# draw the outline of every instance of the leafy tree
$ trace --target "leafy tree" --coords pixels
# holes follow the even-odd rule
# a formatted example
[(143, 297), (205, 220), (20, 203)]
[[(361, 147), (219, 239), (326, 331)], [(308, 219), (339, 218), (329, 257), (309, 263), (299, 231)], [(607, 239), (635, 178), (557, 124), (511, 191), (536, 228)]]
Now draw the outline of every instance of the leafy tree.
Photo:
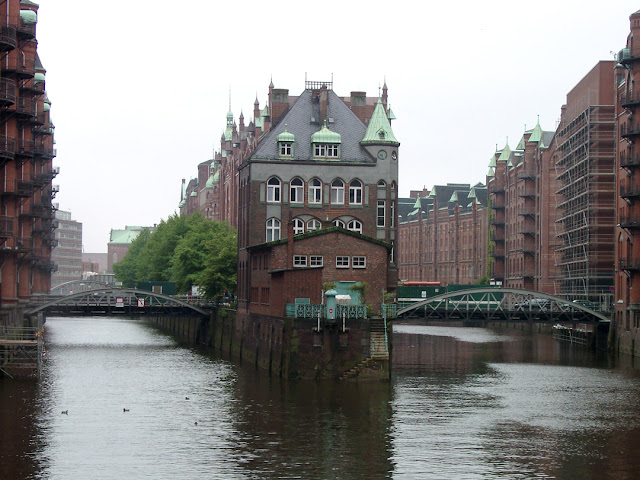
[(151, 234), (148, 229), (144, 229), (132, 242), (124, 258), (119, 262), (113, 265), (113, 269), (117, 280), (122, 282), (123, 286), (129, 288), (133, 288), (134, 287), (139, 276), (138, 269), (138, 259), (140, 255), (144, 250)]

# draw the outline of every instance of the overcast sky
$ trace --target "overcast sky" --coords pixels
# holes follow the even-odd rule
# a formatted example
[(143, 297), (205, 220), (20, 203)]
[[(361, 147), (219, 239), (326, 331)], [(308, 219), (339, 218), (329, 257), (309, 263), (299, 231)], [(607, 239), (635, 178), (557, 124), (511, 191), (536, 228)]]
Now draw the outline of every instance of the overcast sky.
[(231, 108), (237, 120), (241, 110), (249, 124), (255, 98), (264, 107), (271, 77), (276, 88), (288, 88), (292, 96), (302, 93), (305, 80), (334, 81), (334, 92), (343, 97), (358, 89), (374, 97), (386, 78), (390, 105), (397, 118), (392, 125), (400, 144), (400, 194), (408, 197), (409, 190), (449, 183), (485, 183), (490, 156), (508, 140), (513, 149), (526, 129), (535, 126), (538, 116), (543, 130), (555, 130), (567, 92), (600, 60), (610, 60), (625, 44), (629, 29), (629, 15), (640, 8), (636, 0), (574, 0), (417, 2), (411, 1), (326, 1), (316, 4), (285, 0), (280, 2), (160, 1), (101, 1), (41, 0), (38, 21), (38, 52), (47, 71), (46, 86), (51, 103), (60, 174), (53, 182), (61, 187), (55, 201), (83, 225), (84, 252), (106, 252), (111, 228), (156, 224), (177, 211), (181, 180), (196, 177), (196, 166), (219, 148), (231, 91)]

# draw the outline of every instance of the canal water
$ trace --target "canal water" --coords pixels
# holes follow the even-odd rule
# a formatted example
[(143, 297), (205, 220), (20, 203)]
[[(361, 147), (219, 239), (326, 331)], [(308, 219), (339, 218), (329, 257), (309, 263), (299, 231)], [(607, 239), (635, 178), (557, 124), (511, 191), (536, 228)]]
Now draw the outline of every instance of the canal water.
[(413, 326), (395, 326), (392, 378), (389, 383), (284, 382), (248, 365), (240, 365), (177, 344), (172, 338), (139, 321), (116, 318), (85, 319), (51, 318), (46, 322), (46, 362), (40, 382), (0, 379), (0, 479), (250, 479), (273, 478), (331, 479), (423, 478), (428, 479), (490, 479), (494, 478), (617, 479), (640, 478), (640, 372), (631, 364), (617, 365), (592, 353), (559, 345), (550, 337), (477, 329)]

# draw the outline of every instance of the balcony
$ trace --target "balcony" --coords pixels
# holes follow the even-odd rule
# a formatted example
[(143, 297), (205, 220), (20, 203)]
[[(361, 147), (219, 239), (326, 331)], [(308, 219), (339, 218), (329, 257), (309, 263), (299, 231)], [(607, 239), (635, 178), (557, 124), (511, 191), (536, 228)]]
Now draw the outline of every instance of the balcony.
[(490, 222), (491, 225), (500, 226), (504, 226), (505, 224), (505, 220), (503, 219), (496, 218), (492, 218)]
[(37, 77), (35, 77), (29, 81), (25, 82), (20, 88), (24, 91), (30, 92), (36, 95), (41, 95), (45, 93), (45, 81), (41, 79), (37, 80)]
[(9, 106), (15, 104), (17, 96), (16, 95), (17, 86), (15, 81), (11, 79), (0, 79), (0, 106)]
[(51, 182), (59, 173), (59, 167), (54, 167), (47, 170), (40, 172), (36, 173), (33, 178), (33, 182), (37, 187), (42, 187)]
[(14, 218), (7, 216), (2, 215), (0, 218), (0, 238), (9, 238), (13, 235), (13, 230)]
[(620, 102), (621, 106), (625, 108), (632, 107), (640, 104), (640, 92), (629, 92), (631, 93), (621, 95)]
[(522, 277), (525, 278), (535, 278), (535, 270), (531, 269), (526, 269), (522, 271)]
[(639, 216), (633, 215), (635, 216), (621, 216), (620, 219), (620, 226), (623, 228), (631, 229), (635, 229), (640, 228), (640, 216)]
[(536, 195), (535, 188), (530, 187), (522, 189), (518, 192), (518, 196), (521, 197), (535, 197)]
[(35, 152), (35, 143), (31, 140), (18, 140), (16, 149), (15, 150), (15, 154), (18, 156), (33, 157)]
[(54, 218), (54, 208), (51, 204), (46, 205), (42, 204), (33, 204), (23, 209), (20, 215), (23, 217), (41, 218), (50, 219)]
[(525, 170), (519, 171), (517, 177), (520, 179), (534, 179), (536, 178), (535, 171), (532, 169), (527, 169), (529, 170)]
[(620, 189), (620, 197), (625, 198), (636, 198), (640, 196), (640, 185), (631, 185), (627, 186), (621, 186)]
[(518, 207), (518, 215), (521, 216), (528, 216), (535, 217), (536, 213), (535, 208), (534, 206), (526, 206), (522, 207)]
[(520, 227), (518, 231), (519, 234), (526, 235), (535, 236), (536, 232), (534, 226), (531, 226), (525, 225), (521, 227)]
[(15, 26), (6, 25), (1, 27), (0, 28), (0, 52), (7, 52), (12, 50), (16, 48), (17, 44), (17, 34)]
[(19, 118), (21, 120), (28, 120), (36, 116), (37, 108), (36, 102), (32, 101), (34, 99), (21, 97), (15, 105), (14, 108), (15, 113)]
[(33, 122), (33, 128), (32, 130), (34, 134), (47, 135), (53, 135), (55, 126), (50, 122), (50, 120), (45, 112), (39, 112)]
[(505, 256), (505, 252), (504, 247), (495, 247), (493, 253), (493, 257), (498, 258), (504, 258)]
[(621, 270), (630, 271), (640, 271), (640, 260), (634, 258), (628, 259), (630, 258), (620, 258), (619, 261), (618, 265)]
[[(22, 10), (21, 14), (17, 17), (15, 22), (17, 25), (17, 37), (23, 39), (27, 40), (31, 40), (35, 38), (36, 34), (36, 21), (28, 18), (30, 17), (23, 17)], [(35, 17), (35, 12), (27, 11), (27, 16), (30, 12)]]
[(0, 62), (0, 69), (3, 74), (12, 74), (23, 79), (35, 77), (35, 62), (32, 60), (20, 58), (17, 55), (9, 54), (7, 59)]
[(27, 198), (32, 196), (34, 191), (31, 182), (22, 180), (10, 179), (6, 179), (0, 187), (0, 195), (6, 196), (10, 196)]
[(635, 49), (624, 48), (619, 51), (617, 58), (618, 62), (624, 65), (628, 65), (640, 59), (640, 52), (637, 48)]
[(35, 145), (35, 150), (34, 152), (36, 156), (48, 158), (52, 158), (56, 156), (56, 150), (51, 146), (40, 143)]
[(626, 152), (621, 152), (620, 157), (620, 167), (625, 168), (634, 168), (640, 166), (640, 156), (634, 151), (628, 151)]
[(0, 163), (3, 159), (6, 160), (12, 160), (15, 156), (15, 139), (4, 136), (0, 136)]
[(640, 125), (636, 122), (628, 122), (621, 125), (620, 132), (620, 136), (624, 138), (629, 138), (634, 137), (640, 134)]

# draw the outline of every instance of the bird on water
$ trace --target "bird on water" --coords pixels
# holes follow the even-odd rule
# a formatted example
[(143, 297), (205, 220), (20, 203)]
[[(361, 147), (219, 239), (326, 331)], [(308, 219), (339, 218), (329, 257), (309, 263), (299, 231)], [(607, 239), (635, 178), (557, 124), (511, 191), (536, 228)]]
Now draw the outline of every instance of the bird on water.
[(68, 410), (64, 410), (66, 411), (62, 411), (61, 414), (65, 414), (68, 415)]
[(125, 408), (123, 408), (123, 412), (129, 412), (129, 409)]

